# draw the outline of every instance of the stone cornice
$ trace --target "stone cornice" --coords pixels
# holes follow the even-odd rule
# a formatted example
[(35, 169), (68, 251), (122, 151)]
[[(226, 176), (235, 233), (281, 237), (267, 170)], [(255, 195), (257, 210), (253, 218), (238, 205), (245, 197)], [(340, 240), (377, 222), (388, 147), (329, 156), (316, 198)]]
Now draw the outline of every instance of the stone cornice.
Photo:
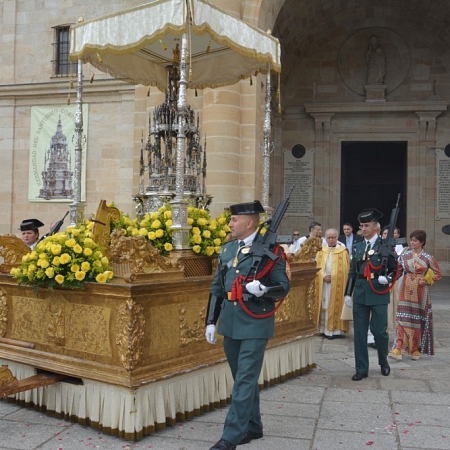
[[(57, 81), (53, 81), (41, 83), (13, 84), (9, 85), (0, 85), (0, 100), (13, 99), (22, 99), (27, 98), (29, 99), (38, 97), (40, 98), (48, 96), (67, 96), (69, 91), (74, 102), (76, 98), (76, 80), (74, 80), (74, 87), (69, 90), (69, 80), (65, 78), (62, 82), (59, 78)], [(110, 92), (116, 94), (120, 91), (124, 92), (129, 91), (134, 93), (136, 86), (114, 79), (99, 79), (90, 84), (89, 80), (84, 80), (83, 85), (83, 95), (95, 94), (102, 93), (106, 94)]]
[(435, 102), (396, 102), (362, 103), (328, 103), (304, 104), (305, 111), (309, 114), (314, 113), (346, 113), (350, 114), (355, 113), (377, 113), (402, 113), (409, 112), (413, 113), (418, 112), (442, 112), (447, 110), (448, 102), (437, 101)]

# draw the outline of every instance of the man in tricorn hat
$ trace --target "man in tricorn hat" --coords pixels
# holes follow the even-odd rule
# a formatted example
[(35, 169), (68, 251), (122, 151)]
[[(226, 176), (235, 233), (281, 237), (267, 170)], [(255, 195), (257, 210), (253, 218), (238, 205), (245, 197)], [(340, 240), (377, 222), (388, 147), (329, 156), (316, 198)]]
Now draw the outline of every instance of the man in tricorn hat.
[(231, 405), (225, 421), (222, 437), (210, 450), (232, 450), (241, 445), (262, 437), (263, 433), (259, 404), (259, 391), (258, 380), (261, 370), (268, 339), (274, 336), (274, 316), (275, 302), (285, 297), (289, 290), (289, 281), (286, 271), (286, 262), (282, 247), (276, 246), (274, 252), (277, 257), (275, 261), (270, 261), (259, 270), (253, 281), (245, 279), (252, 266), (253, 258), (251, 251), (252, 242), (260, 237), (257, 231), (259, 223), (259, 214), (265, 212), (259, 200), (254, 202), (232, 205), (229, 225), (233, 239), (223, 245), (219, 257), (219, 264), (212, 284), (206, 320), (206, 340), (212, 344), (216, 342), (215, 326), (219, 318), (218, 333), (224, 336), (224, 349), (234, 380)]
[(26, 219), (21, 222), (19, 229), (21, 232), (21, 238), (24, 243), (29, 246), (32, 251), (39, 240), (39, 228), (45, 225), (37, 219)]
[[(380, 273), (381, 265), (381, 256), (378, 250), (381, 239), (378, 233), (378, 221), (383, 216), (381, 212), (373, 208), (364, 210), (358, 215), (358, 219), (364, 240), (357, 242), (354, 248), (345, 295), (345, 303), (351, 307), (353, 303), (354, 338), (355, 366), (356, 371), (351, 380), (359, 381), (368, 376), (369, 362), (367, 344), (367, 336), (369, 325), (371, 331), (374, 336), (378, 354), (378, 361), (383, 376), (388, 376), (390, 372), (390, 367), (387, 361), (389, 336), (387, 331), (388, 313), (388, 306), (390, 299), (388, 287), (390, 275), (396, 270), (396, 262), (393, 256), (389, 256), (387, 267), (389, 272), (386, 276)], [(353, 302), (351, 296), (353, 292)]]

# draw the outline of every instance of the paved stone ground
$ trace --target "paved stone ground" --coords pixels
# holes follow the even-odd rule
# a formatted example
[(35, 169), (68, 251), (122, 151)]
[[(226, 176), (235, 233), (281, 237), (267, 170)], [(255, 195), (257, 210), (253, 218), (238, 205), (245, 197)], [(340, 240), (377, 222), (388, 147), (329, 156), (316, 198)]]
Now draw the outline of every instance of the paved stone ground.
[[(359, 382), (350, 380), (354, 372), (353, 336), (329, 341), (319, 336), (315, 338), (317, 368), (309, 373), (262, 391), (261, 400), (265, 437), (240, 448), (244, 449), (311, 450), (359, 450), (367, 448), (377, 450), (450, 449), (450, 277), (445, 277), (431, 288), (434, 320), (436, 356), (424, 356), (417, 362), (406, 357), (402, 362), (391, 361), (391, 376), (381, 377), (375, 349), (369, 349), (370, 365), (369, 377)], [(227, 408), (214, 411), (132, 443), (100, 433), (95, 430), (61, 420), (49, 418), (41, 413), (0, 400), (0, 449), (17, 450), (145, 449), (166, 450), (208, 450), (220, 437)]]

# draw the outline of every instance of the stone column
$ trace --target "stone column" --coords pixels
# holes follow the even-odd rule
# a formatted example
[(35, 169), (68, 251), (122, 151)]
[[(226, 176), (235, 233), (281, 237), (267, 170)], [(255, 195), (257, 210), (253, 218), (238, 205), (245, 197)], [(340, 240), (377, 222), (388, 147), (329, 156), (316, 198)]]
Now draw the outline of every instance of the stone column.
[[(257, 157), (259, 150), (259, 143), (263, 139), (262, 130), (264, 115), (264, 98), (257, 97), (260, 81), (264, 82), (263, 75), (252, 77), (252, 85), (249, 79), (244, 80), (234, 85), (213, 89), (204, 89), (203, 94), (202, 134), (207, 137), (207, 155), (208, 159), (207, 178), (206, 182), (208, 191), (214, 198), (210, 209), (213, 216), (231, 204), (253, 200), (261, 197), (262, 157)], [(216, 0), (210, 2), (234, 17), (240, 18), (240, 0)], [(257, 179), (259, 188), (255, 187)]]

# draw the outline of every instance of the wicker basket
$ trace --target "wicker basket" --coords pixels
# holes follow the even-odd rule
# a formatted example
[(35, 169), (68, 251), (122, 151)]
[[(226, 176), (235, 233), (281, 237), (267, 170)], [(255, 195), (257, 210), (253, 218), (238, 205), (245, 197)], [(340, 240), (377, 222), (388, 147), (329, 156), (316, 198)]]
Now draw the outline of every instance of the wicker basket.
[(206, 256), (197, 256), (193, 255), (192, 257), (181, 258), (184, 265), (184, 277), (204, 276), (212, 275), (213, 267), (213, 258)]

